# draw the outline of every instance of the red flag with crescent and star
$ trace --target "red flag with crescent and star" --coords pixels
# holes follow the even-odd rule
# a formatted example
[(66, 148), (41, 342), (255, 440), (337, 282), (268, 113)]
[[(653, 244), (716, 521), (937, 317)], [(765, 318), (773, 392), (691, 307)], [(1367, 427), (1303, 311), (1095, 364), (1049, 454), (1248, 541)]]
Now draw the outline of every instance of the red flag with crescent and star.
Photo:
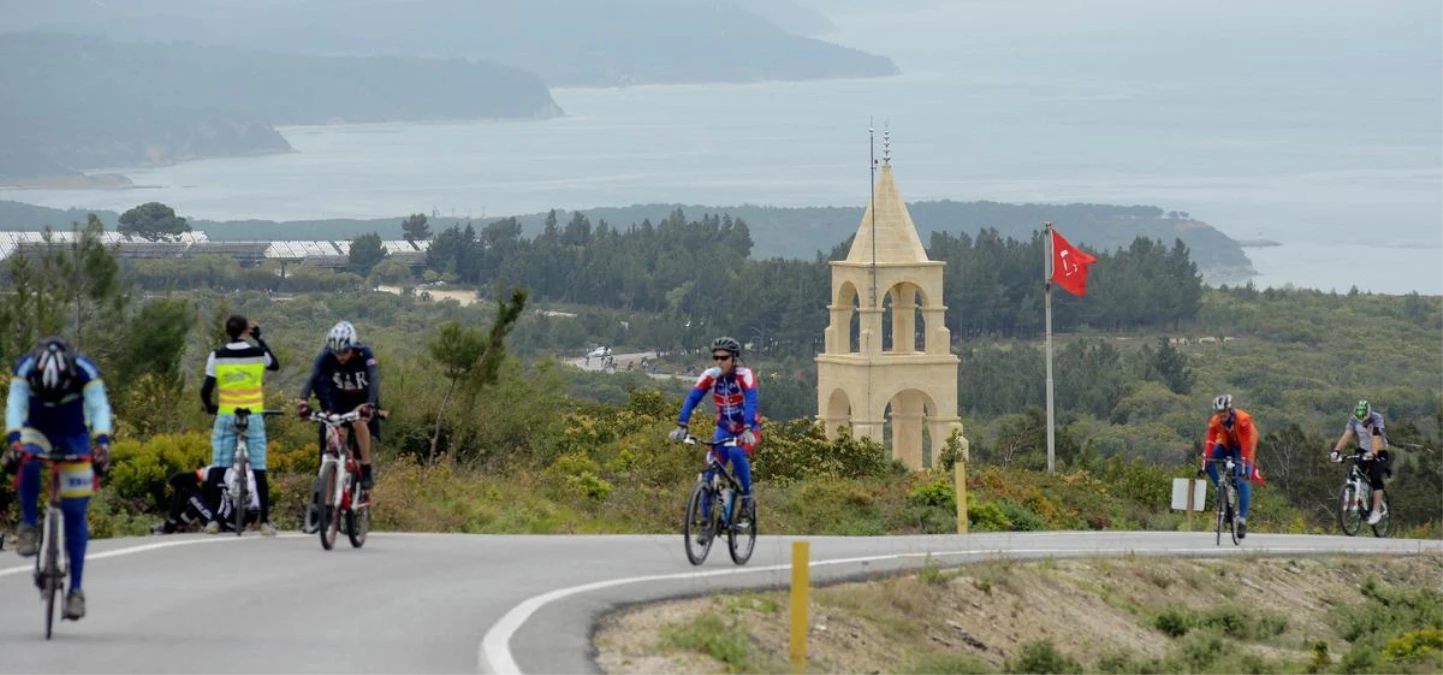
[(1062, 288), (1075, 295), (1084, 296), (1086, 291), (1086, 279), (1090, 265), (1098, 260), (1095, 257), (1073, 246), (1055, 230), (1051, 230), (1053, 267), (1052, 281)]

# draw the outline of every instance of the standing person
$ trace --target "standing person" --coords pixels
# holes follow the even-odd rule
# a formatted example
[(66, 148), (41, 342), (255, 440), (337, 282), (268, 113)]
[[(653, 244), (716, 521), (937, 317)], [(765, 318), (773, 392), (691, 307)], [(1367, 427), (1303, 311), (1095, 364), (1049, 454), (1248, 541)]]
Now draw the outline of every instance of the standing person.
[(717, 415), (714, 442), (737, 437), (740, 447), (717, 446), (716, 451), (720, 461), (731, 463), (742, 492), (742, 507), (737, 513), (750, 513), (746, 510), (753, 495), (749, 457), (759, 443), (760, 421), (758, 410), (758, 380), (752, 370), (739, 364), (741, 344), (731, 337), (720, 337), (712, 342), (712, 357), (716, 365), (703, 371), (683, 404), (676, 427), (668, 436), (672, 441), (679, 442), (687, 438), (689, 418), (707, 392), (711, 392)]
[(1251, 482), (1254, 472), (1258, 439), (1258, 433), (1249, 414), (1233, 407), (1231, 394), (1223, 394), (1214, 399), (1213, 405), (1215, 412), (1209, 422), (1204, 453), (1205, 469), (1214, 486), (1218, 485), (1220, 478), (1217, 464), (1206, 460), (1230, 457), (1234, 460), (1239, 493), (1238, 518), (1238, 535), (1240, 539), (1246, 537), (1246, 520), (1251, 498)]
[(56, 336), (42, 340), (36, 351), (21, 358), (14, 369), (6, 405), (7, 462), (20, 461), (19, 489), (22, 517), (16, 544), (17, 553), (25, 558), (39, 553), (38, 504), (42, 482), (42, 457), (59, 462), (65, 547), (70, 563), (70, 583), (61, 616), (76, 621), (87, 614), (82, 581), (88, 538), (87, 506), (97, 484), (96, 472), (103, 474), (108, 464), (108, 450), (112, 431), (111, 410), (99, 370), (90, 359), (72, 351), (66, 342)]
[[(260, 508), (260, 532), (265, 536), (275, 536), (276, 530), (269, 520), (269, 496), (266, 463), (266, 430), (263, 412), (264, 408), (263, 380), (265, 371), (277, 371), (280, 366), (272, 351), (260, 337), (260, 326), (240, 315), (232, 315), (226, 320), (225, 331), (232, 341), (209, 355), (205, 371), (206, 379), (199, 394), (207, 411), (216, 415), (212, 437), (212, 469), (207, 477), (207, 485), (213, 488), (221, 480), (233, 461), (238, 433), (235, 427), (235, 411), (247, 408), (252, 414), (248, 417), (247, 444), (251, 466), (254, 473)], [(219, 533), (219, 523), (212, 519), (206, 526), (206, 533)], [(212, 397), (218, 394), (218, 404)]]

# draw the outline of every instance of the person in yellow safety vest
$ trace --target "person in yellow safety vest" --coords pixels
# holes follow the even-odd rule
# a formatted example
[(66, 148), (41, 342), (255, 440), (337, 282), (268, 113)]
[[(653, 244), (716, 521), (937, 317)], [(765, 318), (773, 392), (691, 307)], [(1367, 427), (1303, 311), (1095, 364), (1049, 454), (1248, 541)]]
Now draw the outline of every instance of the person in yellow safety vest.
[[(232, 342), (210, 354), (205, 370), (206, 378), (200, 396), (208, 412), (216, 415), (212, 436), (212, 466), (228, 468), (233, 463), (237, 434), (234, 422), (236, 409), (248, 409), (251, 413), (247, 430), (247, 446), (260, 504), (260, 532), (266, 536), (274, 536), (275, 530), (269, 519), (269, 497), (266, 464), (266, 433), (264, 416), (260, 414), (264, 409), (263, 379), (265, 371), (278, 371), (280, 366), (273, 352), (260, 337), (260, 326), (240, 315), (232, 315), (227, 319), (225, 329)], [(216, 534), (220, 525), (212, 520), (206, 527), (206, 533)], [(218, 403), (213, 402), (212, 394), (218, 394)], [(225, 472), (216, 471), (210, 473), (220, 476)]]

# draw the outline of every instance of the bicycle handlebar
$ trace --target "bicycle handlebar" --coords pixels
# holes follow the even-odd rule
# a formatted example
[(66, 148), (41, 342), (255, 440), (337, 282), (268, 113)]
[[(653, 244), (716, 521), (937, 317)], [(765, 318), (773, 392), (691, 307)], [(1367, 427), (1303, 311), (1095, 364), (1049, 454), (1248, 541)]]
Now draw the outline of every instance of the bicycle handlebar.
[(729, 447), (738, 445), (740, 441), (737, 437), (731, 437), (723, 439), (719, 441), (702, 439), (689, 434), (682, 442), (688, 445), (694, 445), (699, 444), (710, 447), (726, 446)]
[[(353, 410), (346, 413), (337, 413), (329, 414), (319, 411), (314, 411), (306, 419), (311, 421), (335, 426), (365, 419), (359, 412)], [(372, 414), (376, 417), (384, 419), (390, 415), (388, 411), (378, 409)]]

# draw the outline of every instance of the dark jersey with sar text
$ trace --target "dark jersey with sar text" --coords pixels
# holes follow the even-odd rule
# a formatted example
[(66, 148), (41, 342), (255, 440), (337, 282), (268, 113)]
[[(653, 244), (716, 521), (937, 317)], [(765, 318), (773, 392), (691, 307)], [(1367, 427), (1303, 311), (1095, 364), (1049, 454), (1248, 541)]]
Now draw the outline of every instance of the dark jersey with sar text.
[(329, 349), (324, 349), (316, 356), (311, 376), (303, 386), (299, 398), (307, 399), (313, 390), (323, 409), (333, 412), (347, 412), (367, 402), (376, 407), (379, 397), (379, 385), (377, 361), (372, 351), (364, 345), (356, 345), (350, 358), (343, 364)]

